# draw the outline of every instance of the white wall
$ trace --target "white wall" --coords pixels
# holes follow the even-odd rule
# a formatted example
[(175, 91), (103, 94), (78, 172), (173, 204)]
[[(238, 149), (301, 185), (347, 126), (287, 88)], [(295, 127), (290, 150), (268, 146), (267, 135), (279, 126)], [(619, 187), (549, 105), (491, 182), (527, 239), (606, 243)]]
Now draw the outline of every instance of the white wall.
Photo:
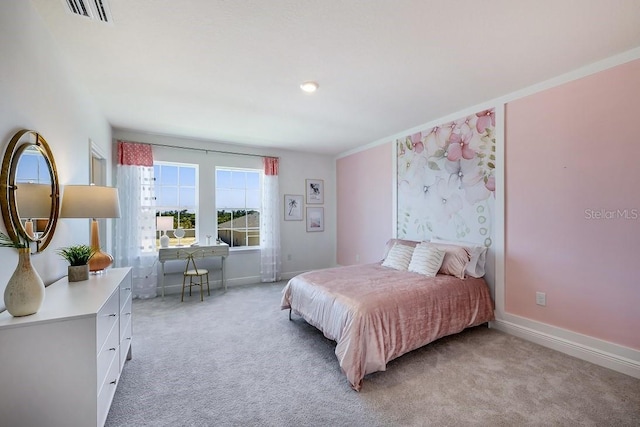
[[(313, 269), (334, 266), (336, 261), (336, 230), (335, 163), (332, 157), (281, 150), (255, 148), (204, 141), (114, 129), (113, 134), (114, 140), (159, 144), (261, 155), (276, 156), (280, 158), (279, 184), (280, 191), (282, 266), (283, 278), (289, 278), (297, 273)], [(217, 153), (153, 146), (154, 160), (199, 164), (199, 181), (200, 191), (197, 240), (204, 243), (207, 235), (214, 235), (217, 218), (215, 211), (215, 166), (263, 169), (261, 157)], [(323, 179), (325, 184), (325, 232), (307, 232), (304, 221), (282, 221), (282, 214), (284, 207), (284, 194), (304, 194), (306, 178)], [(231, 253), (226, 264), (227, 286), (260, 282), (260, 255), (258, 250), (239, 250)], [(166, 263), (167, 275), (164, 282), (168, 292), (178, 292), (182, 281), (183, 260)], [(210, 259), (209, 264), (218, 263)], [(219, 279), (218, 274), (211, 279)]]
[[(0, 144), (3, 154), (12, 136), (20, 129), (30, 129), (40, 132), (50, 145), (57, 167), (61, 186), (68, 184), (89, 184), (89, 138), (111, 156), (111, 131), (107, 122), (64, 64), (63, 57), (47, 31), (44, 24), (29, 1), (19, 0), (3, 0), (0, 6)], [(56, 248), (81, 243), (89, 243), (89, 220), (60, 220), (53, 240), (43, 253), (32, 256), (34, 266), (47, 285), (67, 274), (67, 264), (55, 252)], [(17, 252), (10, 248), (0, 248), (0, 296), (17, 264)], [(1, 298), (0, 310), (5, 308)], [(2, 232), (7, 228), (2, 224)]]

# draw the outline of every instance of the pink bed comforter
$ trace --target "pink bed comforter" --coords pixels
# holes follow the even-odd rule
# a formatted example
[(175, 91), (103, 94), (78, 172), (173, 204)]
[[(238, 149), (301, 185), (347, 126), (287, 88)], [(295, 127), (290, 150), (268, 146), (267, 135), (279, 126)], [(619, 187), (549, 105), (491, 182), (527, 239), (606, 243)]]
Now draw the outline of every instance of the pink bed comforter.
[(334, 268), (307, 272), (292, 278), (284, 288), (281, 309), (289, 309), (323, 332), (325, 336), (337, 343), (335, 351), (340, 366), (354, 390), (361, 390), (363, 377), (367, 374), (378, 371), (384, 371), (389, 361), (444, 336), (457, 333), (468, 327), (476, 326), (494, 319), (492, 302), (486, 282), (482, 279), (470, 278), (462, 280), (451, 276), (441, 275), (431, 278), (415, 273), (399, 271), (384, 267), (377, 263)]

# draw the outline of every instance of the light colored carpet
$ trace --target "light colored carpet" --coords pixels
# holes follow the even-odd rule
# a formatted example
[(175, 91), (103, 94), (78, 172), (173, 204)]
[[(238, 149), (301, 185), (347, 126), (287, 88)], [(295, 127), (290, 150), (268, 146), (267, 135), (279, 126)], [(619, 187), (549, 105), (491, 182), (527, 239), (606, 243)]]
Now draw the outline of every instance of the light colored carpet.
[(335, 344), (297, 316), (288, 321), (288, 312), (278, 310), (283, 282), (230, 288), (226, 293), (215, 291), (201, 303), (197, 294), (180, 303), (180, 295), (134, 301), (134, 327), (133, 358), (125, 366), (106, 425), (115, 426), (528, 426), (640, 426), (640, 380), (583, 361), (486, 327), (477, 327), (454, 336), (444, 338), (390, 362), (386, 371), (367, 375), (361, 393), (353, 391), (341, 371), (334, 353)]

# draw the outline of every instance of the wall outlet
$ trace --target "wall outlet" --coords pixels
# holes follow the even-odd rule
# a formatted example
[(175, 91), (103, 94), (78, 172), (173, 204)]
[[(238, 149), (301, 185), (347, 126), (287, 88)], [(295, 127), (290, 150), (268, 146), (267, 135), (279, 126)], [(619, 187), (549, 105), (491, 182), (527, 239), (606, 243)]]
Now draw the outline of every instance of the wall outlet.
[(546, 293), (542, 292), (536, 292), (536, 304), (542, 306), (546, 306)]
[(291, 254), (287, 254), (287, 261), (291, 261), (292, 260), (292, 256)]
[(359, 262), (360, 260), (360, 255), (358, 254), (356, 254), (355, 259), (356, 262)]

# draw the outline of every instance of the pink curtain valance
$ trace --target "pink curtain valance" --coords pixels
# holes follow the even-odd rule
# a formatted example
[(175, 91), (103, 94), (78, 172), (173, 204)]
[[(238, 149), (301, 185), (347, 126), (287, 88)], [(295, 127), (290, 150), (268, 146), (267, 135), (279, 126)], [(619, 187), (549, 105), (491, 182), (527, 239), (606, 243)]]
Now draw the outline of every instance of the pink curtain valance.
[(270, 175), (268, 176), (274, 175), (278, 175), (279, 164), (279, 160), (278, 158), (270, 157), (264, 157), (263, 159), (264, 167), (264, 171), (265, 175)]
[(134, 143), (132, 142), (118, 141), (117, 145), (118, 147), (118, 164), (124, 165), (153, 167), (153, 159), (152, 148), (150, 144)]

